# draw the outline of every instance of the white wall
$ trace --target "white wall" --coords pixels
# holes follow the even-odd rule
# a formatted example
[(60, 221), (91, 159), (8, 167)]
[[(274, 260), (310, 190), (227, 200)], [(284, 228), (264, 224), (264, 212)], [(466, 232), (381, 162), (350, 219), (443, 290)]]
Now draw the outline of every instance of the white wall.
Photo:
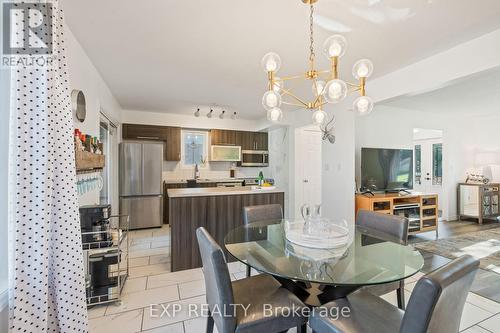
[[(336, 143), (331, 144), (327, 141), (322, 142), (322, 215), (335, 220), (346, 220), (350, 225), (354, 226), (354, 199), (355, 187), (354, 182), (355, 176), (354, 153), (355, 149), (354, 144), (354, 115), (349, 109), (353, 100), (349, 99), (346, 102), (327, 106), (325, 110), (328, 114), (336, 117), (334, 128), (334, 133), (336, 137)], [(293, 112), (285, 112), (282, 124), (288, 125), (289, 141), (288, 155), (289, 193), (289, 212), (297, 211), (295, 192), (295, 184), (294, 179), (299, 176), (295, 166), (295, 157), (296, 137), (290, 133), (295, 133), (295, 129), (312, 124), (311, 113), (302, 110)]]
[[(65, 31), (66, 51), (69, 69), (70, 86), (71, 90), (76, 89), (83, 91), (86, 99), (87, 113), (85, 121), (83, 123), (79, 121), (74, 117), (74, 122), (75, 128), (79, 128), (83, 133), (95, 136), (99, 136), (99, 131), (100, 109), (104, 113), (116, 124), (120, 123), (121, 113), (121, 108), (97, 70), (92, 63), (81, 46), (67, 26), (65, 26)], [(99, 190), (93, 190), (79, 197), (79, 204), (83, 205), (99, 203)]]
[(353, 112), (347, 109), (350, 107), (350, 100), (344, 103), (336, 105), (333, 113), (336, 117), (334, 133), (336, 137), (336, 141), (333, 145), (327, 141), (323, 141), (323, 184), (322, 189), (323, 205), (323, 215), (338, 220), (346, 220), (350, 226), (354, 226), (354, 219), (355, 171), (355, 142), (354, 138), (355, 132), (355, 117)]

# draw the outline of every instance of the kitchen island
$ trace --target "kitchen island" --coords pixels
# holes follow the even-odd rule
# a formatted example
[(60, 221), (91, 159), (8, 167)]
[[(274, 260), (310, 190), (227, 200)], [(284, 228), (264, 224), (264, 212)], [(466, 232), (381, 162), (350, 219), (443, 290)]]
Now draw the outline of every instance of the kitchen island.
[[(200, 267), (202, 266), (196, 235), (196, 229), (204, 226), (220, 245), (224, 243), (224, 238), (229, 231), (243, 224), (242, 213), (243, 207), (247, 206), (269, 204), (281, 204), (284, 209), (284, 192), (278, 188), (264, 189), (252, 189), (252, 186), (228, 188), (223, 187), (211, 188), (181, 188), (168, 190), (169, 202), (169, 220), (171, 231), (171, 270), (176, 271)], [(232, 259), (226, 253), (228, 260)]]

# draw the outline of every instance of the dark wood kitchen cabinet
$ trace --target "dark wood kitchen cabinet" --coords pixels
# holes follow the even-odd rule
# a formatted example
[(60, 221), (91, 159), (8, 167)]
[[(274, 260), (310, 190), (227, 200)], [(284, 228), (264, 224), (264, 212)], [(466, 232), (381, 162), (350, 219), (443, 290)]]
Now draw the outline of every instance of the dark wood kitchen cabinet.
[[(264, 191), (259, 193), (219, 195), (208, 194), (204, 196), (174, 196), (169, 199), (169, 221), (171, 233), (171, 272), (200, 267), (202, 264), (200, 254), (196, 245), (196, 229), (204, 226), (219, 244), (223, 244), (226, 236), (231, 230), (243, 225), (242, 209), (246, 206), (274, 204), (280, 204), (284, 209), (284, 192), (267, 193)], [(224, 249), (227, 258), (231, 261), (236, 260)]]
[(228, 130), (212, 129), (210, 132), (211, 141), (211, 145), (237, 145), (236, 140), (236, 131)]
[(178, 127), (168, 127), (166, 130), (166, 140), (164, 158), (165, 161), (181, 161), (181, 129)]
[(232, 145), (241, 146), (243, 150), (268, 150), (268, 133), (264, 132), (235, 131), (229, 130), (211, 129), (210, 133), (211, 139), (211, 145)]
[(158, 126), (152, 125), (130, 124), (122, 124), (122, 138), (125, 140), (152, 140), (165, 142), (164, 151), (164, 161), (180, 161), (181, 157), (181, 129), (178, 127)]
[(240, 132), (241, 138), (241, 144), (242, 150), (268, 150), (268, 133), (264, 132)]
[(170, 183), (164, 182), (163, 187), (163, 198), (164, 202), (163, 209), (163, 224), (168, 224), (169, 222), (169, 204), (168, 189), (180, 188), (184, 188), (188, 187), (186, 182), (174, 183)]
[(266, 132), (256, 132), (255, 134), (254, 132), (255, 148), (257, 150), (268, 150), (268, 133)]
[(137, 139), (142, 140), (140, 139), (153, 140), (159, 140), (164, 141), (164, 127), (160, 126), (147, 125), (131, 124), (122, 124), (122, 139)]
[(241, 144), (242, 150), (253, 150), (255, 146), (254, 143), (254, 133), (252, 132), (240, 132), (241, 134)]

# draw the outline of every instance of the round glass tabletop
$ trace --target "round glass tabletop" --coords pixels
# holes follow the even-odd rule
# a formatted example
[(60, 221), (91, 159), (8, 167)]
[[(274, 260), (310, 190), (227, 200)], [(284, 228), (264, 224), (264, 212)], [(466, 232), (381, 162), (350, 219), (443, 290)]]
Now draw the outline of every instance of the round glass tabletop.
[(388, 283), (401, 280), (409, 277), (418, 272), (424, 264), (424, 260), (421, 254), (411, 246), (406, 246), (383, 240), (368, 232), (357, 227), (348, 244), (340, 248), (328, 249), (319, 249), (300, 246), (287, 240), (285, 236), (284, 226), (285, 220), (253, 223), (233, 229), (225, 238), (225, 246), (228, 252), (238, 260), (260, 271), (278, 277), (293, 280), (340, 286), (358, 286)]

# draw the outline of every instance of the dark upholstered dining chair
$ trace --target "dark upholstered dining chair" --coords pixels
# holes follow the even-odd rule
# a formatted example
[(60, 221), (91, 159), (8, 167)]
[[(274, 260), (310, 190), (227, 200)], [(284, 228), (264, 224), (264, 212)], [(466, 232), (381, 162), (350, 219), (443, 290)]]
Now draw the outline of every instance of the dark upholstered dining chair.
[[(282, 208), (280, 204), (269, 204), (265, 205), (261, 205), (249, 206), (243, 207), (243, 223), (246, 225), (250, 223), (258, 222), (263, 221), (277, 221), (283, 219), (283, 212)], [(246, 276), (249, 277), (251, 276), (251, 267), (247, 265), (246, 270)]]
[[(456, 259), (444, 266), (424, 276), (417, 282), (410, 298), (406, 311), (399, 309), (380, 298), (365, 291), (361, 290), (341, 299), (326, 304), (321, 308), (314, 309), (310, 319), (309, 324), (314, 333), (362, 333), (371, 332), (375, 333), (384, 332), (415, 333), (455, 333), (459, 331), (460, 321), (467, 296), (480, 262), (468, 254)], [(341, 309), (347, 306), (350, 310), (349, 316), (332, 317), (328, 315), (320, 315), (331, 309)]]
[[(232, 282), (223, 252), (220, 247), (204, 228), (198, 228), (196, 232), (202, 261), (207, 294), (207, 301), (210, 314), (207, 325), (207, 332), (211, 333), (215, 324), (219, 333), (238, 333), (285, 332), (291, 328), (296, 327), (298, 333), (306, 333), (307, 323), (307, 317), (297, 316), (287, 316), (285, 311), (281, 313), (280, 309), (298, 309), (300, 313), (307, 313), (299, 310), (306, 307), (296, 296), (283, 287), (272, 277), (264, 274)], [(265, 315), (264, 304), (271, 305), (273, 316)], [(236, 316), (227, 316), (228, 313), (232, 314), (234, 309)]]
[(247, 224), (260, 221), (273, 220), (281, 220), (283, 217), (283, 212), (282, 208), (280, 204), (270, 204), (266, 205), (262, 205), (250, 206), (243, 207), (243, 220), (244, 224)]
[[(364, 210), (359, 210), (356, 219), (356, 225), (364, 229), (373, 236), (382, 240), (394, 242), (403, 245), (407, 245), (408, 241), (408, 234), (409, 222), (407, 218), (403, 217)], [(383, 288), (388, 291), (392, 290), (396, 290), (397, 294), (398, 307), (404, 310), (405, 305), (404, 280), (381, 286), (369, 287), (367, 288), (376, 291), (379, 288)]]

